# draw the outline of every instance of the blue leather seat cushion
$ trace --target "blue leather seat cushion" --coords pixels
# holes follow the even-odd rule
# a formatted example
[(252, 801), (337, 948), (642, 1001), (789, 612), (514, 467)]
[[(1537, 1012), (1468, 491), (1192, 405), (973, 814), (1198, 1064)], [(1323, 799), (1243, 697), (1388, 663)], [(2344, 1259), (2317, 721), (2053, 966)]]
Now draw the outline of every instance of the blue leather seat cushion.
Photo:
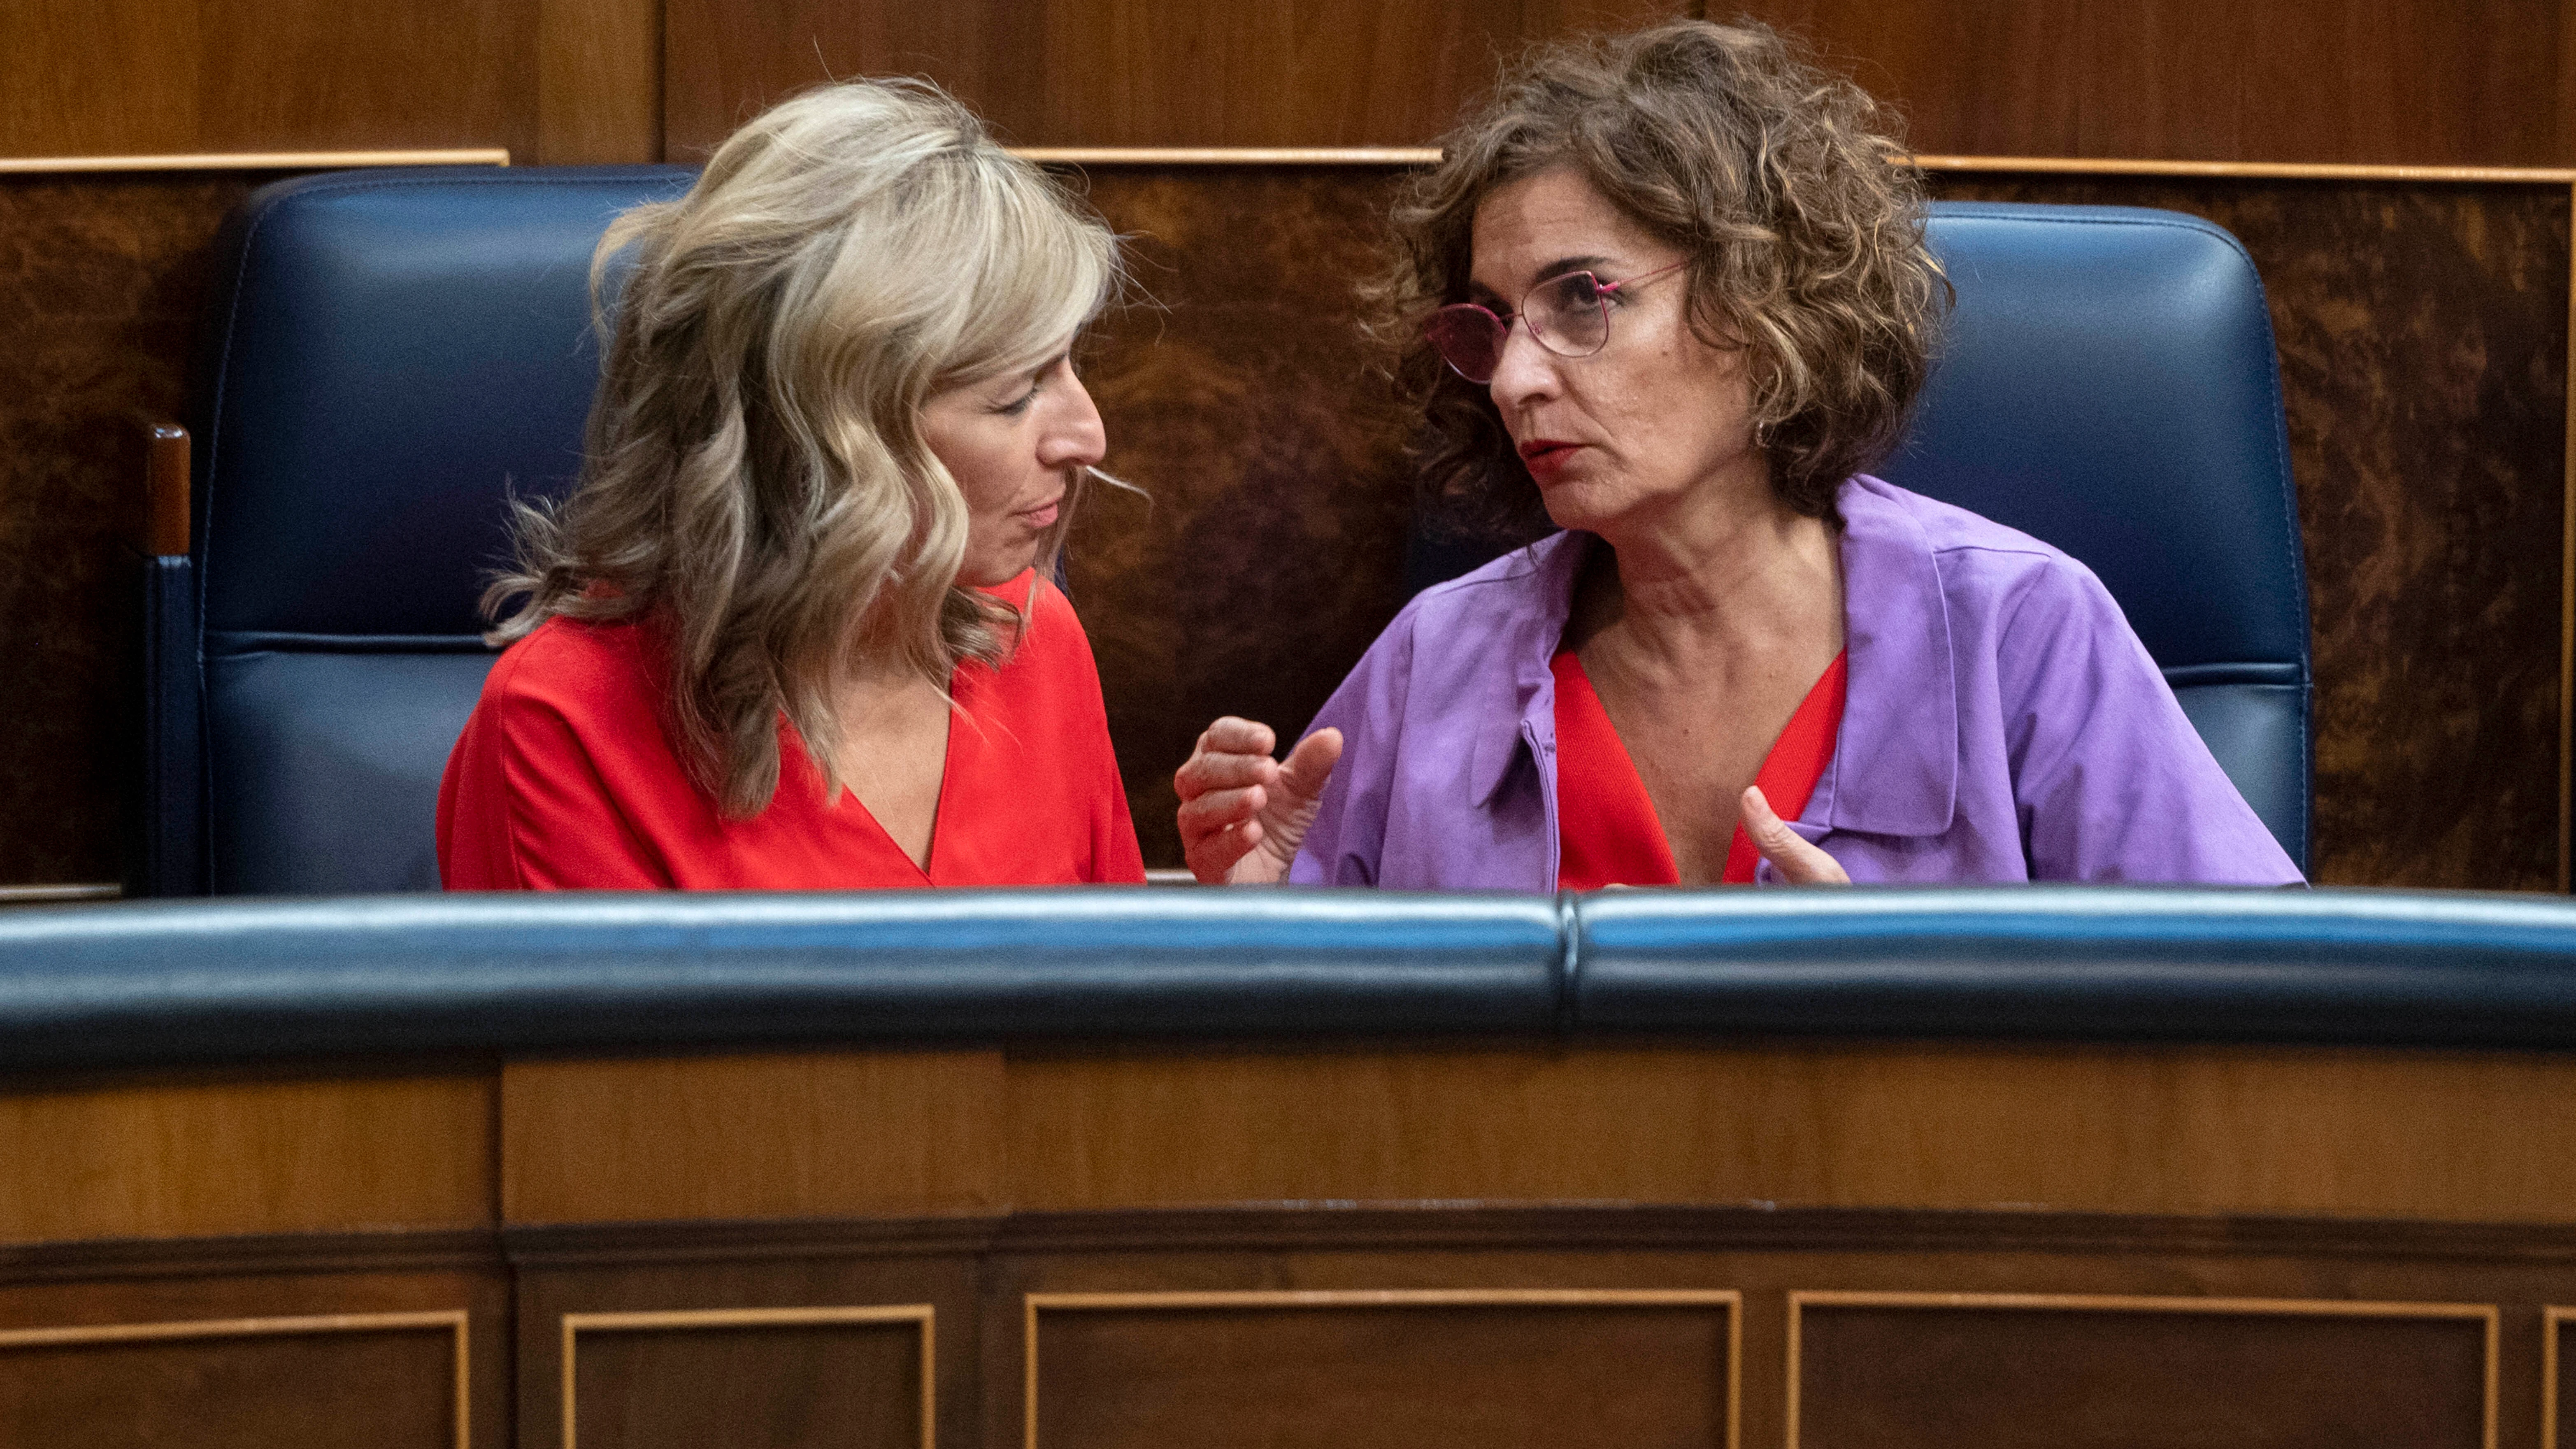
[(434, 832), (436, 796), (447, 756), (472, 709), (495, 657), (469, 636), (444, 653), (263, 650), (208, 658), (206, 670), (210, 703), (226, 727), (214, 733), (212, 876), (218, 894), (343, 894), (439, 888)]

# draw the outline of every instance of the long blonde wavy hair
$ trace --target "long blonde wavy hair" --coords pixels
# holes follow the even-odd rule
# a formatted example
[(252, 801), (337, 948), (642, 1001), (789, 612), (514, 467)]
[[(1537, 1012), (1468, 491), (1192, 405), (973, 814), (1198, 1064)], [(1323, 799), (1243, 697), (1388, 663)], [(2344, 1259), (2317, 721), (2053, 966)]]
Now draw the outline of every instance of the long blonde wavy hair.
[[(782, 101), (728, 138), (685, 197), (624, 212), (599, 242), (590, 274), (606, 352), (577, 488), (559, 507), (521, 503), (515, 517), (517, 562), (484, 597), (495, 645), (525, 637), (547, 619), (664, 621), (671, 644), (670, 728), (680, 754), (729, 818), (765, 810), (779, 782), (779, 714), (793, 725), (832, 793), (841, 786), (841, 699), (862, 674), (909, 668), (943, 689), (960, 660), (999, 661), (1024, 622), (1020, 610), (958, 583), (969, 513), (956, 481), (925, 444), (918, 411), (933, 392), (1037, 367), (1113, 298), (1123, 275), (1115, 236), (1063, 185), (1002, 149), (970, 111), (924, 81), (834, 83)], [(1051, 571), (1085, 480), (1076, 475), (1038, 561)]]

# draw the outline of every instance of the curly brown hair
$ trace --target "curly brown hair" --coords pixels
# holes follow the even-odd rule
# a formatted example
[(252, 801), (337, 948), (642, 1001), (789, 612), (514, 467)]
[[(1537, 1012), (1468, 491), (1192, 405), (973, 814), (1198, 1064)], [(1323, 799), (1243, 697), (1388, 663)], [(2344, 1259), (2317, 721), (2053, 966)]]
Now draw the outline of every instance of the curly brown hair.
[(1898, 442), (1927, 373), (1950, 286), (1924, 244), (1922, 176), (1907, 160), (1898, 119), (1851, 82), (1822, 70), (1803, 46), (1754, 21), (1726, 25), (1693, 20), (1542, 48), (1506, 72), (1493, 99), (1443, 140), (1443, 161), (1417, 178), (1392, 213), (1393, 263), (1367, 290), (1371, 334), (1390, 350), (1398, 390), (1423, 412), (1416, 452), (1427, 509), (1454, 527), (1497, 538), (1527, 539), (1545, 528), (1544, 508), (1487, 392), (1444, 366), (1419, 330), (1434, 308), (1467, 299), (1474, 213), (1496, 188), (1559, 166), (1576, 170), (1613, 205), (1687, 256), (1692, 329), (1714, 345), (1748, 348), (1756, 427), (1781, 501), (1803, 515), (1839, 521), (1834, 500), (1841, 481), (1881, 458)]

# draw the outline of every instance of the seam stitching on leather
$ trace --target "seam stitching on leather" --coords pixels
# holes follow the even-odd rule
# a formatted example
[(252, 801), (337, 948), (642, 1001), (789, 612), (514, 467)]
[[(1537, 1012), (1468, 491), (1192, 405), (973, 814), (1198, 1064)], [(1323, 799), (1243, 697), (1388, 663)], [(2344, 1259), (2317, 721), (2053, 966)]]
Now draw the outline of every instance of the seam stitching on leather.
[(1557, 924), (1558, 948), (1552, 963), (1553, 1023), (1559, 1036), (1570, 1036), (1579, 1024), (1577, 990), (1581, 961), (1581, 916), (1582, 896), (1577, 892), (1559, 891), (1557, 898)]

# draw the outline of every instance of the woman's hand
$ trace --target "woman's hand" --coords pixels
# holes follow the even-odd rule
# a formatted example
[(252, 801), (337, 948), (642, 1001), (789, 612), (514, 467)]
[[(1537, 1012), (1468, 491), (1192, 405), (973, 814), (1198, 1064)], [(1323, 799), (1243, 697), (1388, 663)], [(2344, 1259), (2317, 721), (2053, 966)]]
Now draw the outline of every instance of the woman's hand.
[(1782, 882), (1799, 885), (1846, 885), (1851, 882), (1846, 872), (1829, 854), (1795, 834), (1775, 813), (1758, 787), (1748, 787), (1742, 798), (1743, 823), (1750, 839), (1764, 857), (1771, 861)]
[(1176, 815), (1187, 861), (1197, 879), (1204, 883), (1268, 884), (1283, 878), (1315, 813), (1325, 785), (1343, 750), (1339, 730), (1323, 729), (1303, 740), (1284, 763), (1271, 758), (1276, 736), (1267, 725), (1230, 716), (1217, 720), (1200, 736), (1189, 760), (1174, 775), (1181, 803)]

